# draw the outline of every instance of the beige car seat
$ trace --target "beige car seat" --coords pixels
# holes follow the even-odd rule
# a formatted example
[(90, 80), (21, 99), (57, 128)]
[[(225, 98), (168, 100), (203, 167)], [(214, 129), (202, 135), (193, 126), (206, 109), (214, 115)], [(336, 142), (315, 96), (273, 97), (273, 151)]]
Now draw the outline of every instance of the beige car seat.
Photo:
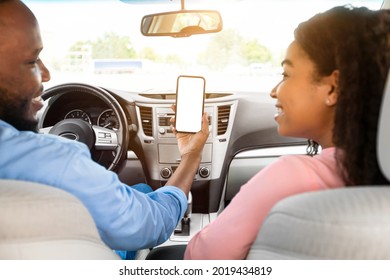
[(0, 180), (0, 259), (16, 260), (34, 259), (43, 260), (54, 259), (58, 260), (101, 259), (115, 260), (120, 258), (113, 251), (102, 242), (94, 222), (88, 211), (78, 199), (69, 193), (53, 187), (29, 182), (13, 180)]

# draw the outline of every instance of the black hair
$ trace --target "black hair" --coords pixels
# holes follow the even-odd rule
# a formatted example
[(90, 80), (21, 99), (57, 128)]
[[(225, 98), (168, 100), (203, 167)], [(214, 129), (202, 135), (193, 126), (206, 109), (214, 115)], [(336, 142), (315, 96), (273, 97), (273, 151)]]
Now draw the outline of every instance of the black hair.
[(390, 67), (390, 10), (373, 11), (363, 7), (357, 8), (349, 6), (340, 6), (316, 15), (307, 21), (300, 24), (294, 32), (296, 42), (303, 48), (315, 65), (315, 75), (317, 79), (329, 75), (335, 70), (339, 71), (338, 97), (335, 112), (335, 119), (333, 131), (333, 141), (336, 147), (340, 148), (336, 154), (336, 159), (340, 167), (341, 173), (347, 185), (388, 184), (379, 168), (377, 158), (377, 132), (379, 112), (388, 71)]

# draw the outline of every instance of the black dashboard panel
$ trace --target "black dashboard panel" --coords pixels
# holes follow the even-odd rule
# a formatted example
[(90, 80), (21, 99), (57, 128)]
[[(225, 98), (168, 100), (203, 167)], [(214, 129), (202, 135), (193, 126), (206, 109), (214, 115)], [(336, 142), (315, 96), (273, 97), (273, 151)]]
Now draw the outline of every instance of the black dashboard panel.
[(52, 126), (66, 117), (68, 113), (74, 110), (81, 110), (87, 114), (90, 118), (92, 124), (97, 125), (99, 115), (109, 108), (105, 102), (95, 96), (91, 95), (83, 94), (82, 96), (77, 92), (68, 92), (66, 93), (55, 97), (49, 101), (50, 106), (48, 111), (46, 113), (43, 125), (43, 127)]

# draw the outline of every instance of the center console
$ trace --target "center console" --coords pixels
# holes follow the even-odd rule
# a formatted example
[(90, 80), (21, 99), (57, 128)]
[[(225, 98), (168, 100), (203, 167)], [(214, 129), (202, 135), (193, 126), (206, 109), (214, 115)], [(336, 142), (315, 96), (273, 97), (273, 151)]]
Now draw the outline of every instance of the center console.
[[(157, 124), (158, 154), (160, 174), (160, 180), (167, 180), (175, 170), (180, 162), (180, 154), (177, 145), (176, 139), (170, 127), (170, 120), (173, 115), (171, 108), (157, 107), (156, 110)], [(194, 179), (197, 180), (206, 180), (211, 176), (212, 160), (212, 149), (213, 145), (211, 139), (211, 135), (206, 143), (203, 150), (201, 162), (197, 173)], [(206, 107), (205, 110), (208, 114), (209, 124), (209, 130), (212, 130), (213, 109), (210, 107)]]
[[(216, 181), (221, 179), (221, 174), (224, 163), (226, 153), (229, 142), (237, 105), (237, 101), (233, 94), (206, 94), (204, 110), (208, 115), (209, 129), (210, 133), (203, 150), (201, 161), (192, 186), (193, 200), (193, 212), (208, 213), (214, 209), (218, 208), (220, 197), (222, 190), (221, 185), (214, 187), (213, 185)], [(143, 99), (136, 102), (136, 110), (140, 128), (137, 133), (141, 144), (148, 175), (149, 175), (152, 187), (157, 188), (165, 184), (175, 171), (180, 162), (180, 155), (177, 144), (177, 140), (171, 129), (170, 119), (175, 115), (170, 106), (175, 102), (175, 95), (162, 94), (156, 95), (149, 95), (145, 94)], [(217, 194), (213, 196), (213, 192)]]

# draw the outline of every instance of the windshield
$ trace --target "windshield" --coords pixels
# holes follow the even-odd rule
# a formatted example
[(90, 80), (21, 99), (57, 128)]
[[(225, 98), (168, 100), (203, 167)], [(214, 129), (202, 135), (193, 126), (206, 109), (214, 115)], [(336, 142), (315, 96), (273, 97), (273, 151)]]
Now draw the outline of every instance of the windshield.
[(143, 37), (139, 29), (143, 15), (180, 9), (180, 1), (167, 1), (163, 4), (157, 4), (152, 1), (133, 1), (139, 4), (127, 4), (118, 0), (90, 1), (86, 0), (68, 1), (51, 1), (24, 0), (39, 20), (44, 46), (41, 58), (51, 72), (51, 80), (45, 88), (65, 82), (84, 82), (106, 87), (140, 92), (157, 91), (175, 92), (176, 80), (179, 75), (200, 75), (206, 78), (206, 90), (223, 92), (242, 91), (257, 93), (268, 92), (282, 78), (280, 65), (286, 48), (293, 38), (293, 31), (298, 24), (317, 13), (338, 5), (351, 4), (355, 6), (365, 6), (371, 9), (380, 9), (382, 0), (351, 1), (347, 0), (308, 0), (304, 1), (282, 0), (241, 0), (187, 1), (185, 9), (212, 9), (220, 11), (223, 21), (223, 29), (220, 33), (190, 36), (183, 38), (161, 37)]

